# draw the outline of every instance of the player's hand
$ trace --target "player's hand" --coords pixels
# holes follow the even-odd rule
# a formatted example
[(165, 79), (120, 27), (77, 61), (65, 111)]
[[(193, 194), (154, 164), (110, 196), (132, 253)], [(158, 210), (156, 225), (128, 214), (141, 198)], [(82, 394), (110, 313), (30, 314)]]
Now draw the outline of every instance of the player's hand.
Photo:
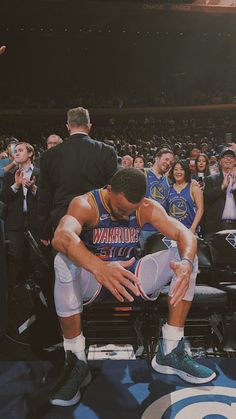
[(183, 261), (171, 261), (170, 264), (171, 269), (172, 269), (176, 276), (176, 280), (172, 287), (171, 286), (170, 294), (169, 294), (171, 298), (170, 303), (175, 307), (183, 298), (189, 286), (189, 282), (192, 271), (192, 267), (189, 262)]
[(125, 269), (131, 267), (135, 260), (135, 257), (127, 261), (122, 261), (102, 262), (102, 267), (98, 270), (100, 271), (95, 274), (97, 281), (107, 288), (115, 297), (118, 301), (122, 302), (126, 299), (131, 302), (135, 300), (127, 290), (127, 289), (139, 297), (140, 293), (136, 285), (140, 282), (137, 277), (131, 272)]

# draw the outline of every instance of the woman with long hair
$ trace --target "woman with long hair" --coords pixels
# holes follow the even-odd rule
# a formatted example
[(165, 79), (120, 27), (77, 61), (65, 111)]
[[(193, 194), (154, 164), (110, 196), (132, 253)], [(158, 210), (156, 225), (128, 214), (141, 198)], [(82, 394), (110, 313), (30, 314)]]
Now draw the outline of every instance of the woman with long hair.
[(203, 193), (197, 182), (191, 180), (191, 172), (187, 160), (177, 160), (173, 165), (168, 176), (172, 182), (172, 186), (167, 201), (167, 211), (169, 215), (178, 220), (194, 233), (195, 233), (203, 215), (204, 209)]
[(209, 160), (208, 156), (204, 153), (201, 153), (196, 159), (195, 164), (196, 162), (196, 176), (198, 177), (202, 177), (202, 179), (210, 174), (209, 167)]
[(141, 155), (137, 155), (134, 159), (133, 163), (133, 167), (138, 169), (142, 169), (140, 170), (144, 169), (145, 165), (145, 161), (143, 156)]

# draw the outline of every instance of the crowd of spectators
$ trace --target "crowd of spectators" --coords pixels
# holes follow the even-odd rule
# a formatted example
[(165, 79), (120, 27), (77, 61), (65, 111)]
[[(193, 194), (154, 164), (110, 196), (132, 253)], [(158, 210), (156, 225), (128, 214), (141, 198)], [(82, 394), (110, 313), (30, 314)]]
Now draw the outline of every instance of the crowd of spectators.
[[(229, 115), (215, 116), (175, 118), (157, 118), (151, 115), (146, 115), (141, 118), (130, 118), (125, 121), (118, 120), (114, 117), (110, 117), (106, 124), (98, 124), (92, 131), (93, 137), (98, 138), (109, 146), (113, 146), (117, 154), (119, 163), (123, 168), (134, 167), (141, 169), (155, 166), (156, 157), (159, 150), (165, 147), (173, 152), (174, 161), (187, 159), (188, 169), (192, 178), (198, 182), (200, 189), (204, 191), (205, 179), (208, 175), (214, 175), (220, 173), (220, 155), (225, 146), (231, 143), (235, 127), (234, 119)], [(45, 136), (30, 138), (25, 136), (19, 140), (32, 144), (35, 152), (34, 166), (39, 168), (41, 155), (45, 150), (56, 146), (64, 141), (69, 141), (61, 128)], [(13, 171), (16, 165), (13, 148), (17, 145), (18, 139), (12, 136), (0, 135), (0, 172), (1, 186), (7, 173)], [(174, 172), (172, 175), (175, 179)]]
[[(122, 120), (117, 117), (111, 116), (95, 123), (95, 127), (92, 127), (92, 137), (114, 146), (119, 156), (130, 155), (134, 158), (137, 155), (143, 156), (146, 164), (149, 162), (153, 163), (155, 152), (165, 144), (172, 148), (175, 154), (185, 158), (189, 156), (192, 149), (197, 148), (204, 152), (207, 151), (208, 157), (210, 157), (218, 154), (225, 143), (230, 142), (232, 137), (236, 131), (236, 124), (233, 115), (229, 114), (206, 115), (204, 114), (196, 116), (190, 115), (175, 117), (163, 117), (151, 115), (146, 115), (139, 117), (127, 117)], [(12, 136), (28, 142), (34, 145), (37, 155), (44, 151), (47, 147), (47, 138), (50, 134), (55, 133), (65, 140), (67, 136), (67, 134), (64, 126), (58, 118), (50, 126), (49, 120), (34, 124), (33, 122), (25, 128), (17, 127), (13, 131), (11, 122), (5, 129), (5, 134), (0, 134), (0, 152), (4, 152), (6, 148), (7, 143)]]
[[(74, 105), (87, 106), (90, 108), (110, 108), (119, 109), (145, 107), (185, 106), (196, 105), (232, 104), (236, 103), (236, 88), (224, 89), (215, 89), (207, 91), (201, 88), (194, 90), (195, 89), (178, 92), (173, 92), (173, 89), (161, 89), (155, 92), (149, 94), (145, 91), (139, 93), (135, 92), (120, 94), (111, 93), (107, 95), (92, 92), (74, 91), (74, 93), (72, 88), (65, 91), (57, 91), (57, 93), (52, 92), (52, 94), (36, 92), (33, 94), (17, 93), (9, 95), (7, 91), (5, 95), (3, 89), (0, 100), (0, 104), (2, 108), (13, 109), (63, 109), (65, 105), (69, 107)], [(68, 96), (68, 90), (71, 92)]]
[[(51, 132), (44, 142), (33, 145), (13, 137), (1, 139), (0, 165), (2, 178), (2, 189), (0, 196), (2, 203), (2, 217), (8, 242), (7, 264), (9, 277), (8, 301), (13, 301), (16, 287), (33, 272), (51, 307), (53, 274), (45, 284), (45, 274), (41, 268), (37, 268), (38, 259), (29, 247), (28, 234), (32, 234), (41, 249), (49, 249), (52, 261), (51, 241), (58, 253), (55, 259), (55, 305), (63, 333), (65, 356), (65, 366), (71, 352), (75, 363), (79, 360), (87, 368), (85, 353), (85, 341), (81, 329), (80, 310), (75, 312), (71, 301), (80, 301), (74, 287), (77, 277), (72, 262), (76, 260), (74, 254), (79, 254), (81, 266), (86, 270), (89, 262), (97, 261), (82, 235), (98, 226), (93, 217), (104, 223), (114, 222), (115, 227), (131, 225), (131, 217), (137, 221), (139, 207), (143, 206), (142, 214), (146, 211), (141, 228), (141, 236), (137, 237), (136, 244), (145, 251), (145, 244), (158, 230), (177, 242), (179, 252), (187, 242), (184, 235), (192, 241), (192, 250), (176, 262), (165, 261), (162, 253), (155, 253), (159, 258), (158, 269), (169, 272), (164, 284), (170, 280), (173, 271), (178, 276), (178, 268), (185, 274), (187, 263), (189, 281), (197, 277), (196, 260), (194, 250), (194, 233), (208, 239), (215, 231), (236, 229), (236, 147), (229, 129), (233, 131), (233, 121), (229, 118), (207, 119), (207, 126), (194, 119), (157, 119), (147, 115), (140, 121), (131, 118), (126, 124), (117, 123), (114, 117), (110, 119), (107, 127), (97, 127), (95, 131), (105, 134), (99, 137), (104, 141), (95, 141), (90, 137), (91, 125), (88, 110), (80, 107), (68, 110), (66, 126), (70, 137), (63, 140), (59, 133)], [(161, 330), (165, 346), (164, 356), (168, 361), (168, 356), (181, 342), (185, 320), (195, 291), (191, 281), (188, 290), (178, 297), (169, 294), (170, 298), (178, 298), (179, 307), (170, 309), (169, 318), (177, 319), (177, 324), (166, 323)], [(142, 179), (142, 193), (135, 204), (128, 200), (123, 192), (112, 192), (113, 178), (122, 177), (122, 173), (135, 177), (131, 190), (139, 187), (138, 179)], [(116, 296), (115, 280), (108, 268), (106, 279), (103, 273), (110, 260), (110, 255), (104, 264), (101, 281), (95, 276), (95, 285), (99, 287), (98, 282)], [(98, 213), (90, 205), (90, 200), (99, 205), (98, 197), (91, 198), (92, 194), (98, 194), (107, 213)], [(50, 400), (52, 404), (63, 405), (65, 397), (53, 390)], [(170, 344), (173, 331), (180, 334), (174, 347)], [(216, 375), (210, 369), (204, 382), (211, 381)], [(102, 193), (113, 196), (113, 202), (104, 200)], [(107, 245), (101, 248), (103, 252), (115, 248)], [(65, 280), (65, 272), (70, 272), (72, 280)], [(68, 405), (72, 405), (80, 399), (71, 398)], [(184, 296), (191, 292), (191, 298), (185, 301)], [(59, 246), (58, 237), (65, 237)], [(67, 385), (66, 381), (61, 387), (63, 392)], [(122, 272), (127, 276), (128, 270), (122, 268)], [(127, 180), (122, 179), (123, 184), (127, 188)], [(124, 260), (125, 268), (131, 261)], [(168, 249), (168, 259), (173, 249)], [(69, 305), (64, 306), (64, 296)], [(130, 296), (125, 289), (124, 297)], [(124, 301), (122, 294), (118, 301)], [(136, 217), (132, 214), (136, 207)], [(135, 166), (137, 170), (128, 170)], [(76, 219), (78, 213), (81, 220)], [(115, 265), (114, 273), (118, 271)]]

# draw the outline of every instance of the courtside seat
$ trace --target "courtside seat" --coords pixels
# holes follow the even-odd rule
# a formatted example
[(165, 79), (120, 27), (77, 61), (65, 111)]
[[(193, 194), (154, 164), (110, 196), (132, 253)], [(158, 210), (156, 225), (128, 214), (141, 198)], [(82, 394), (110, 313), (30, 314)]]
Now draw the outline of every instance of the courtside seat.
[[(221, 342), (223, 338), (221, 331), (221, 326), (224, 322), (225, 313), (227, 313), (228, 307), (228, 301), (227, 292), (224, 290), (214, 286), (214, 282), (212, 276), (212, 259), (208, 243), (202, 239), (198, 239), (198, 259), (199, 269), (193, 302), (189, 313), (186, 325), (187, 334), (191, 336), (201, 329), (205, 335), (213, 333), (217, 338), (217, 342)], [(166, 244), (169, 245), (168, 240), (159, 233), (156, 233), (147, 239), (145, 249), (145, 254), (159, 251), (167, 248)], [(168, 314), (168, 307), (167, 300), (169, 288), (167, 285), (162, 291), (156, 302), (157, 309), (160, 317), (160, 323), (164, 321)], [(188, 330), (188, 324), (191, 325)]]
[(212, 273), (213, 279), (215, 284), (219, 284), (222, 282), (236, 282), (236, 230), (224, 230), (215, 233), (211, 236), (208, 242), (209, 247), (211, 256), (212, 266)]
[[(83, 328), (86, 338), (87, 344), (102, 343), (132, 343), (139, 353), (146, 352), (149, 357), (152, 350), (152, 342), (157, 338), (163, 318), (167, 316), (168, 306), (167, 301), (168, 287), (166, 287), (161, 294), (157, 301), (153, 302), (129, 303), (119, 303), (115, 298), (111, 297), (100, 302), (85, 307), (83, 315)], [(208, 333), (213, 329), (220, 340), (220, 334), (218, 330), (218, 322), (215, 315), (219, 316), (227, 310), (228, 299), (226, 291), (212, 286), (212, 262), (211, 255), (208, 244), (203, 240), (199, 238), (198, 243), (199, 273), (193, 303), (188, 318), (196, 323), (197, 327), (204, 322), (208, 324)], [(144, 249), (144, 254), (148, 254), (167, 249), (170, 241), (159, 233), (155, 233), (147, 239)]]
[(234, 282), (220, 282), (219, 285), (220, 289), (225, 291), (228, 295), (229, 300), (236, 302), (236, 283)]
[(216, 286), (227, 293), (229, 302), (229, 313), (231, 310), (231, 315), (235, 310), (236, 304), (236, 230), (225, 230), (214, 233), (209, 240), (209, 248), (211, 253), (212, 263), (213, 280), (215, 285)]
[[(224, 306), (227, 302), (227, 296), (226, 292), (220, 289), (213, 286), (211, 274), (212, 270), (212, 262), (210, 249), (207, 242), (204, 241), (204, 239), (198, 238), (197, 244), (198, 248), (197, 252), (198, 256), (199, 272), (198, 271), (197, 282), (194, 298), (192, 306), (192, 310), (200, 306), (202, 310), (207, 310), (211, 307)], [(159, 233), (155, 233), (147, 239), (145, 246), (145, 254), (152, 253), (168, 249), (165, 243), (169, 243), (163, 235)], [(160, 296), (158, 302), (159, 307), (167, 307), (167, 296), (169, 287), (165, 287)]]
[[(201, 309), (202, 312), (206, 312), (211, 309), (215, 309), (218, 311), (222, 312), (222, 309), (226, 309), (228, 301), (227, 294), (225, 291), (211, 286), (205, 285), (196, 285), (193, 302), (192, 301), (192, 306), (190, 312), (195, 311)], [(162, 292), (160, 296), (157, 301), (158, 306), (161, 308), (167, 307), (167, 298), (169, 289), (166, 287)]]

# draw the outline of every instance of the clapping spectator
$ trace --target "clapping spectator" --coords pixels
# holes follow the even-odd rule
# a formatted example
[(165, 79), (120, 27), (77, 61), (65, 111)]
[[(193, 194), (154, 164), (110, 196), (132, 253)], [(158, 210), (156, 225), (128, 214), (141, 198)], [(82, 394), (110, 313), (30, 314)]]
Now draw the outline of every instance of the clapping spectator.
[(220, 155), (220, 173), (206, 177), (205, 180), (204, 199), (205, 205), (205, 211), (203, 221), (203, 227), (204, 235), (208, 236), (217, 231), (228, 229), (236, 229), (236, 157), (235, 152), (231, 149), (227, 148), (222, 151)]
[(37, 266), (37, 260), (32, 250), (27, 248), (27, 243), (24, 232), (29, 229), (35, 239), (39, 241), (39, 233), (37, 211), (37, 186), (39, 171), (33, 164), (34, 156), (34, 149), (32, 145), (23, 142), (17, 144), (15, 148), (15, 161), (17, 165), (13, 171), (9, 171), (4, 177), (3, 188), (0, 198), (6, 205), (3, 217), (5, 225), (6, 238), (9, 242), (8, 249), (8, 265), (10, 285), (13, 286), (24, 279), (25, 268), (30, 264), (26, 263), (26, 251), (29, 249), (31, 265)]

